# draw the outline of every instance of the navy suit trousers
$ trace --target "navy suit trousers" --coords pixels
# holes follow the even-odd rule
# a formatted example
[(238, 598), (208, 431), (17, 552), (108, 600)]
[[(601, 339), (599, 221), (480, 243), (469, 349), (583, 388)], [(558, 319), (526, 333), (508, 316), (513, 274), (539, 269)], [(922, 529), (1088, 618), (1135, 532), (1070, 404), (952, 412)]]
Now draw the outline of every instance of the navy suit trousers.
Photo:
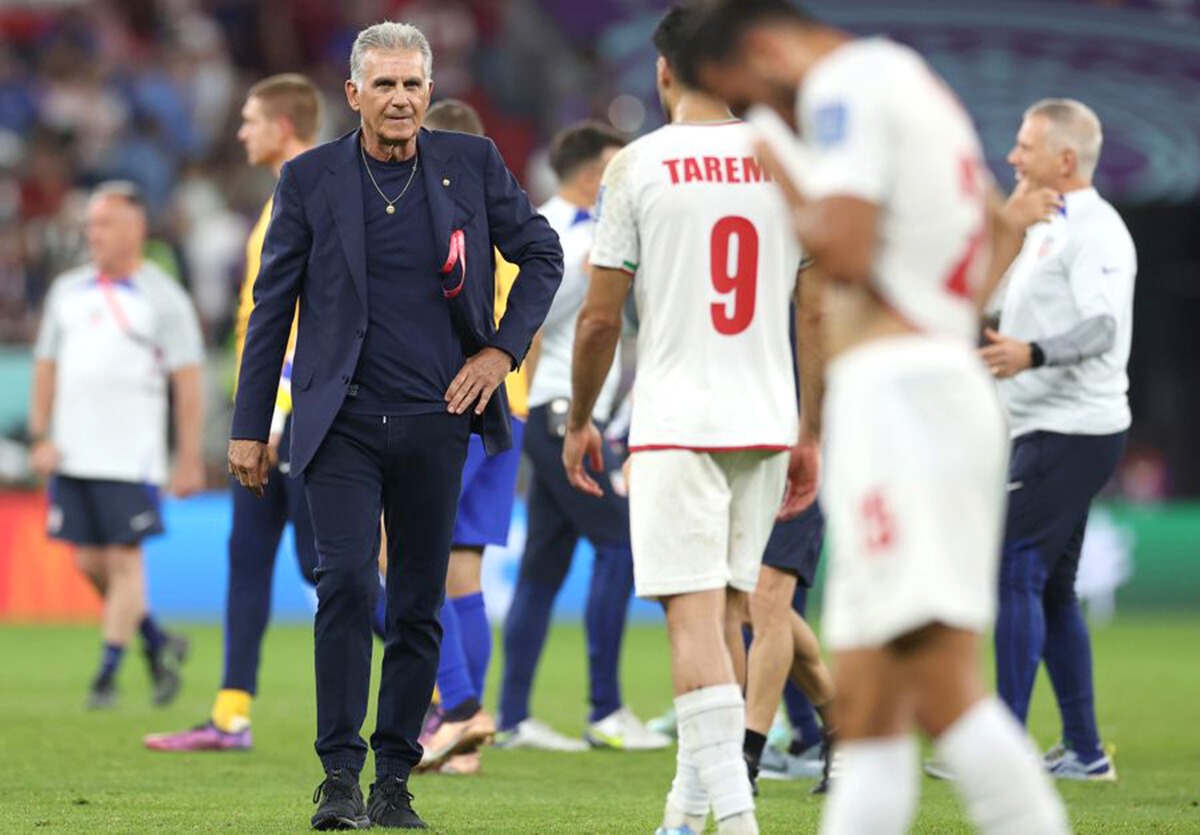
[(377, 563), (381, 511), (388, 536), (386, 637), (375, 732), (371, 739), (378, 777), (407, 776), (423, 752), (417, 741), (434, 686), (442, 631), (439, 620), (457, 503), (470, 432), (469, 417), (438, 413), (401, 417), (339, 413), (303, 476), (318, 550), (317, 581), (318, 606), (314, 630), (317, 702), (317, 752), (326, 771), (345, 768), (357, 774), (363, 767), (367, 746), (359, 734), (368, 706), (372, 644), (372, 617), (378, 592)]

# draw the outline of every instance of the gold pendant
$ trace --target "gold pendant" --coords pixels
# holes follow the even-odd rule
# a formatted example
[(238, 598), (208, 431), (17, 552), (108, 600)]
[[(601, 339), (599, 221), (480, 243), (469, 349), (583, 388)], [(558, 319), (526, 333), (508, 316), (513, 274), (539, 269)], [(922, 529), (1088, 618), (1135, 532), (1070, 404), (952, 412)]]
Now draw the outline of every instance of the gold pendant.
[(386, 207), (386, 213), (390, 215), (395, 213), (395, 209), (394, 205), (388, 204)]

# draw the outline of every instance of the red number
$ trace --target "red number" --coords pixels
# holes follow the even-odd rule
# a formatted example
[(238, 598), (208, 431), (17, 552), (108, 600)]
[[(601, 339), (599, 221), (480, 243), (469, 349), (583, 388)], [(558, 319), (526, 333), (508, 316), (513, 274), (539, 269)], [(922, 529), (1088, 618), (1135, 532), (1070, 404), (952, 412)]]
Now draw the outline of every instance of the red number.
[[(968, 241), (963, 253), (958, 261), (954, 264), (946, 278), (944, 286), (948, 293), (957, 298), (969, 299), (973, 296), (972, 273), (985, 241), (987, 227), (984, 222)], [(982, 204), (979, 179), (979, 171), (980, 163), (972, 157), (965, 156), (959, 159), (959, 180), (960, 194), (964, 199)]]
[(875, 489), (866, 495), (862, 502), (861, 511), (863, 517), (866, 552), (874, 556), (892, 547), (895, 536), (894, 518), (887, 501), (881, 490)]
[[(729, 215), (717, 221), (712, 232), (710, 246), (712, 283), (718, 294), (727, 297), (711, 305), (711, 314), (714, 327), (722, 335), (736, 335), (747, 329), (753, 319), (755, 311), (759, 243), (756, 229), (747, 218)], [(731, 241), (736, 236), (736, 263), (731, 273), (729, 261)]]

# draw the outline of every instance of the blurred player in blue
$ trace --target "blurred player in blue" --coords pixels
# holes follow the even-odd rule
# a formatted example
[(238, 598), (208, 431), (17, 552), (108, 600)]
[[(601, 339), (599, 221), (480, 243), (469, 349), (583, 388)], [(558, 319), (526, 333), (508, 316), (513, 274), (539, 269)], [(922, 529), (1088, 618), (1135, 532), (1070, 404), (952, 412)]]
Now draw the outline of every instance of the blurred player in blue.
[(1101, 746), (1095, 713), (1090, 640), (1074, 589), (1090, 503), (1116, 470), (1131, 422), (1127, 369), (1131, 346), (1136, 258), (1135, 246), (1119, 214), (1091, 185), (1102, 144), (1101, 123), (1091, 108), (1070, 99), (1046, 99), (1028, 108), (1008, 160), (1017, 173), (1019, 191), (1047, 187), (1063, 195), (1062, 210), (1028, 229), (1022, 250), (1009, 273), (998, 331), (990, 331), (981, 355), (1000, 384), (1013, 440), (1008, 479), (1009, 500), (1001, 569), (1000, 602), (995, 638), (999, 694), (1021, 722), (1026, 720), (1037, 668), (1044, 658), (1061, 714), (1064, 738), (1045, 758), (1051, 774), (1062, 779), (1115, 781), (1117, 771)]
[(168, 387), (173, 393), (177, 444), (175, 465), (167, 489), (181, 497), (204, 488), (204, 473), (201, 449), (203, 341), (190, 298), (170, 276), (141, 257), (147, 230), (146, 210), (134, 185), (116, 181), (99, 186), (88, 202), (85, 231), (90, 262), (55, 279), (48, 296), (34, 352), (34, 379), (30, 410), (31, 466), (39, 476), (50, 479), (49, 536), (75, 545), (78, 566), (104, 600), (102, 664), (91, 686), (90, 708), (111, 708), (117, 700), (116, 677), (129, 641), (140, 631), (153, 683), (155, 705), (169, 704), (180, 688), (178, 669), (188, 650), (185, 638), (163, 631), (149, 612), (141, 542), (164, 530), (158, 492), (167, 479)]
[[(302, 479), (287, 477), (291, 403), (290, 390), (291, 357), (295, 347), (295, 323), (282, 374), (270, 445), (275, 467), (261, 500), (246, 490), (232, 489), (233, 523), (229, 541), (229, 570), (225, 614), (224, 673), (209, 720), (193, 729), (176, 733), (148, 735), (144, 741), (147, 748), (163, 751), (209, 751), (246, 750), (252, 748), (251, 707), (256, 691), (262, 641), (269, 620), (272, 579), (277, 550), (286, 524), (292, 523), (299, 568), (306, 581), (313, 585), (316, 553)], [(250, 89), (242, 111), (242, 124), (237, 134), (251, 165), (269, 169), (277, 178), (283, 164), (312, 147), (319, 133), (320, 95), (310, 80), (294, 73), (265, 78)], [(247, 241), (245, 274), (236, 319), (235, 347), (239, 361), (253, 304), (253, 290), (259, 267), (263, 243), (271, 216), (273, 199), (267, 201)]]

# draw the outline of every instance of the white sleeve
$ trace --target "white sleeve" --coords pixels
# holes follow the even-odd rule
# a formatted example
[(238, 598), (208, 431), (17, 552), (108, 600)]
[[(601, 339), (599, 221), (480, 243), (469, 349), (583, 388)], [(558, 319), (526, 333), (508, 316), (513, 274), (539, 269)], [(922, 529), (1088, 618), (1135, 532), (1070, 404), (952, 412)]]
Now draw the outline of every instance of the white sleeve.
[(61, 304), (61, 279), (53, 283), (44, 301), (42, 317), (38, 331), (34, 349), (34, 359), (56, 361), (61, 333), (60, 313), (59, 309)]
[(1136, 256), (1129, 246), (1129, 240), (1124, 231), (1113, 229), (1110, 234), (1090, 235), (1079, 243), (1068, 263), (1068, 282), (1081, 320), (1105, 315), (1121, 322), (1126, 319), (1127, 311), (1121, 310), (1131, 303), (1136, 270)]
[(166, 366), (171, 372), (187, 366), (201, 364), (204, 359), (204, 349), (199, 322), (193, 305), (187, 293), (169, 278), (163, 278), (157, 300), (159, 311), (159, 327), (157, 341), (162, 350)]
[(833, 196), (851, 196), (876, 204), (882, 202), (888, 190), (890, 160), (893, 152), (889, 144), (887, 100), (878, 80), (866, 84), (858, 78), (859, 73), (829, 72), (814, 80), (811, 88), (805, 89), (802, 106), (801, 121), (805, 144), (811, 153), (811, 171), (802, 186), (808, 197), (818, 199)]
[(631, 274), (636, 273), (640, 260), (640, 245), (637, 224), (637, 210), (633, 179), (636, 159), (633, 147), (628, 146), (615, 155), (606, 168), (597, 205), (598, 221), (589, 261), (593, 266), (623, 270)]

